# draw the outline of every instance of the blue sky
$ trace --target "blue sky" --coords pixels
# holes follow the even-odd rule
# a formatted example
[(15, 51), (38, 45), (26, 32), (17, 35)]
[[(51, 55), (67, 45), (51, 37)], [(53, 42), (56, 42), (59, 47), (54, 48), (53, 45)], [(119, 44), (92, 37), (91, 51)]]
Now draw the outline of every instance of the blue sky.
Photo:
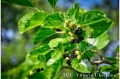
[[(73, 2), (78, 2), (81, 8), (88, 9), (89, 9), (96, 4), (101, 5), (103, 4), (103, 0), (76, 0)], [(66, 1), (64, 0), (57, 0), (59, 1), (58, 4), (60, 6), (66, 6), (70, 7), (73, 6), (74, 3), (66, 3)]]
[(79, 3), (81, 8), (88, 9), (89, 9), (96, 4), (101, 5), (103, 4), (103, 0), (77, 0), (75, 1)]
[[(104, 2), (104, 0), (74, 0), (74, 2), (78, 2), (80, 6), (80, 8), (87, 9), (87, 10), (91, 9), (91, 6), (92, 8), (95, 4), (100, 5), (102, 5)], [(69, 3), (71, 2), (66, 3), (66, 0), (58, 0), (58, 4), (56, 5), (63, 7), (61, 6), (65, 6), (69, 7), (73, 6), (74, 3)], [(108, 0), (112, 2), (113, 7), (117, 7), (118, 5), (118, 4), (117, 0)]]

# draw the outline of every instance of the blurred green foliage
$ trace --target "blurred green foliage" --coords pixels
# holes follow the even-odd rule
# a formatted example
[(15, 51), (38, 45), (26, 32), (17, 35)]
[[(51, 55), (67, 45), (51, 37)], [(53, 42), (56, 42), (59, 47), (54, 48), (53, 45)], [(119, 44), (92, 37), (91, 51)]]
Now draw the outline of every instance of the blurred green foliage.
[[(2, 43), (1, 50), (1, 62), (2, 78), (7, 78), (8, 75), (6, 74), (12, 74), (20, 70), (16, 70), (16, 67), (22, 63), (25, 59), (26, 56), (28, 52), (30, 52), (33, 47), (33, 35), (38, 28), (37, 26), (35, 29), (30, 30), (22, 35), (18, 33), (18, 21), (21, 17), (30, 12), (32, 12), (36, 11), (36, 10), (30, 7), (21, 6), (13, 4), (3, 3), (1, 3), (1, 30), (2, 28), (1, 35), (1, 45)], [(109, 44), (110, 46), (112, 42), (118, 41), (118, 35), (119, 29), (118, 23), (119, 25), (119, 19), (118, 21), (119, 13), (118, 6), (116, 7), (114, 7), (114, 5), (118, 5), (118, 2), (117, 4), (113, 4), (112, 1), (115, 1), (113, 0), (102, 0), (105, 2), (101, 5), (97, 5), (99, 4), (93, 5), (91, 9), (98, 9), (104, 11), (110, 19), (114, 21), (115, 23), (111, 30), (109, 31), (110, 39), (111, 42), (109, 43), (108, 47), (107, 47), (102, 51), (105, 52), (107, 50), (109, 50)], [(46, 1), (48, 0), (36, 0), (37, 5), (41, 7), (45, 12), (46, 10), (49, 14), (51, 11), (52, 7), (48, 7), (51, 5)], [(70, 7), (67, 6), (64, 6), (64, 4), (60, 4), (62, 5), (57, 5), (57, 8), (56, 6), (55, 11), (68, 11), (66, 10)], [(67, 3), (71, 3), (72, 5), (77, 1), (73, 0), (66, 0), (63, 2)], [(70, 72), (69, 70), (66, 71), (64, 70), (60, 72)], [(12, 35), (8, 35), (8, 34), (12, 32), (14, 33)], [(10, 32), (9, 33), (9, 29), (12, 29), (12, 31)], [(118, 1), (118, 0), (114, 0), (116, 1)], [(113, 55), (116, 56), (116, 55), (117, 54)], [(73, 72), (71, 70), (72, 74)], [(67, 79), (66, 76), (65, 79)], [(9, 38), (12, 37), (14, 38)], [(114, 52), (116, 51), (111, 51)], [(11, 78), (13, 77), (8, 77)]]

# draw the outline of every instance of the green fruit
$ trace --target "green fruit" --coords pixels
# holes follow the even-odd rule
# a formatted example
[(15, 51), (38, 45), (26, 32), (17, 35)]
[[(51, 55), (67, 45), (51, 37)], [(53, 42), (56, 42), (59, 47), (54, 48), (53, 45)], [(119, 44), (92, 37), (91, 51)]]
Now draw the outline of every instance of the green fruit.
[(78, 55), (77, 58), (79, 60), (81, 60), (81, 55)]

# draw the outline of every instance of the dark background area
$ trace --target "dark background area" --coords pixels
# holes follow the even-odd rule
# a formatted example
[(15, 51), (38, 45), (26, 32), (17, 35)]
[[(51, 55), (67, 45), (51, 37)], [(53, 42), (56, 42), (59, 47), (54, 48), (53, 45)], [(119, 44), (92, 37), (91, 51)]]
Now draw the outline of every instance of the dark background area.
[[(34, 47), (32, 37), (33, 39), (33, 34), (35, 33), (38, 28), (35, 28), (28, 31), (21, 35), (18, 30), (18, 24), (17, 24), (20, 18), (26, 14), (30, 12), (36, 11), (34, 8), (23, 6), (13, 4), (3, 3), (1, 1), (1, 71), (4, 72), (5, 72), (15, 67), (16, 67), (25, 60), (26, 55), (30, 52), (33, 47)], [(94, 9), (98, 9), (102, 11), (113, 21), (114, 21), (114, 25), (113, 26), (108, 33), (110, 37), (110, 41), (108, 45), (101, 51), (100, 52), (104, 55), (109, 57), (116, 56), (116, 52), (114, 51), (117, 46), (118, 46), (119, 42), (119, 6), (119, 0), (58, 0), (57, 6), (55, 9), (55, 11), (61, 11), (66, 12), (74, 3), (78, 2), (80, 7), (84, 9), (90, 10)], [(51, 12), (51, 8), (49, 2), (48, 4), (47, 0), (36, 0), (38, 6), (40, 6), (44, 11)]]

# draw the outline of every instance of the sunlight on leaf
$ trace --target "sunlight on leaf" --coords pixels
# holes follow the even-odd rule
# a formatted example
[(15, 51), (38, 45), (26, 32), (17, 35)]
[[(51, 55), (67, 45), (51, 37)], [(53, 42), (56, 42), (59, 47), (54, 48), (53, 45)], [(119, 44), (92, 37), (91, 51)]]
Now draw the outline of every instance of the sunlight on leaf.
[(47, 15), (47, 13), (45, 12), (31, 12), (33, 13), (29, 13), (24, 16), (19, 20), (18, 25), (19, 31), (22, 35), (25, 31), (27, 31), (37, 26), (42, 24)]
[(72, 60), (72, 68), (73, 68), (78, 71), (84, 73), (90, 73), (92, 69), (92, 65), (91, 64), (87, 59), (81, 60), (81, 62), (79, 62), (79, 60), (75, 58), (75, 59)]

